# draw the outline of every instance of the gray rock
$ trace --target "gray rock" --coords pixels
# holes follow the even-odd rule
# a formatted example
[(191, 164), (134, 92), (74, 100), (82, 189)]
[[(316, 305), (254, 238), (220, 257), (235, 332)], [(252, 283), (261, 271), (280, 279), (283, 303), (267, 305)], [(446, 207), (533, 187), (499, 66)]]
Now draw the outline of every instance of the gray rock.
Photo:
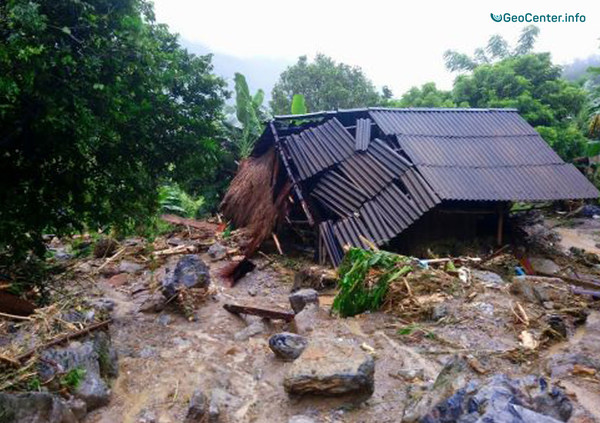
[(501, 276), (493, 272), (475, 269), (471, 269), (472, 277), (479, 281), (485, 285), (489, 287), (500, 287), (506, 284), (506, 283)]
[[(536, 303), (541, 305), (551, 299), (547, 290), (544, 286), (540, 285), (549, 279), (547, 278), (535, 276), (520, 276), (513, 279), (513, 282), (510, 287), (510, 291), (511, 293), (520, 297), (529, 302)], [(562, 281), (561, 279), (549, 278), (552, 279)]]
[(118, 271), (121, 273), (135, 274), (143, 271), (145, 267), (141, 264), (134, 262), (126, 260), (122, 260), (124, 261), (121, 261), (118, 267)]
[(77, 386), (71, 387), (74, 397), (85, 401), (88, 412), (107, 404), (111, 393), (106, 381), (112, 377), (116, 377), (118, 371), (116, 351), (112, 348), (108, 335), (104, 332), (98, 332), (83, 342), (74, 342), (63, 348), (51, 348), (43, 351), (41, 355), (43, 359), (38, 366), (38, 373), (43, 381), (51, 381), (55, 388), (59, 388), (60, 376), (72, 371), (79, 369), (84, 372), (82, 379)]
[(545, 258), (537, 257), (530, 257), (529, 261), (534, 271), (537, 273), (556, 274), (562, 269), (553, 261)]
[(73, 397), (67, 401), (67, 407), (71, 410), (77, 421), (82, 420), (86, 416), (87, 412), (87, 404), (83, 400)]
[(441, 303), (440, 304), (436, 304), (432, 307), (431, 312), (431, 319), (435, 321), (439, 320), (447, 316), (449, 312), (447, 304)]
[(316, 304), (310, 304), (294, 316), (293, 326), (298, 334), (303, 335), (307, 335), (313, 332), (315, 328), (319, 326), (323, 321), (328, 319), (331, 317)]
[(208, 404), (208, 400), (204, 392), (200, 389), (196, 389), (193, 394), (190, 400), (186, 417), (185, 422), (186, 423), (202, 422), (207, 413)]
[(289, 395), (300, 395), (309, 394), (330, 396), (348, 394), (358, 394), (365, 397), (372, 395), (374, 388), (374, 373), (375, 369), (373, 357), (367, 354), (355, 345), (346, 342), (326, 340), (317, 340), (309, 344), (302, 355), (293, 363), (284, 379), (284, 388)]
[(317, 291), (313, 289), (303, 289), (295, 292), (290, 295), (289, 299), (291, 306), (295, 313), (299, 313), (309, 304), (319, 304), (319, 299)]
[(171, 321), (171, 316), (168, 314), (160, 314), (157, 320), (158, 320), (158, 323), (164, 326), (168, 326)]
[(16, 394), (11, 394), (0, 392), (0, 421), (8, 423), (77, 423), (78, 420), (68, 406), (66, 402), (59, 397), (50, 393), (43, 392)]
[(210, 284), (210, 276), (208, 267), (197, 255), (189, 254), (180, 258), (175, 267), (174, 271), (168, 272), (162, 282), (162, 289), (163, 295), (167, 298), (171, 298), (176, 295), (179, 289), (184, 288), (207, 288)]
[(164, 309), (166, 305), (166, 301), (165, 297), (158, 292), (153, 293), (149, 293), (144, 299), (139, 306), (138, 311), (144, 313), (156, 313), (160, 312)]
[(106, 312), (111, 312), (113, 311), (115, 306), (115, 302), (112, 300), (108, 298), (99, 298), (89, 301), (90, 308), (91, 307), (99, 311)]
[(291, 292), (295, 292), (304, 288), (310, 288), (318, 290), (335, 287), (337, 283), (337, 275), (334, 270), (317, 266), (309, 266), (301, 269), (294, 276), (294, 280)]
[(241, 400), (224, 390), (219, 388), (212, 389), (208, 410), (208, 423), (217, 423), (220, 421), (230, 421), (227, 417), (227, 412), (240, 406)]
[(420, 422), (431, 423), (445, 423), (451, 421), (461, 423), (473, 422), (522, 423), (555, 423), (568, 420), (572, 415), (573, 407), (567, 396), (559, 389), (555, 387), (550, 387), (545, 379), (532, 376), (521, 379), (510, 379), (506, 375), (498, 374), (487, 379), (480, 385), (472, 382), (459, 389), (452, 395), (432, 408), (430, 412), (420, 418)]
[(216, 242), (210, 246), (207, 252), (208, 254), (212, 259), (216, 261), (224, 259), (227, 255), (227, 248), (221, 244), (217, 242)]
[(245, 341), (254, 336), (261, 334), (265, 331), (265, 327), (264, 323), (260, 320), (251, 323), (243, 329), (234, 335), (234, 340), (240, 342)]
[(286, 360), (293, 360), (299, 357), (307, 346), (308, 342), (303, 336), (286, 332), (272, 335), (269, 341), (269, 346), (275, 355)]
[[(404, 415), (401, 421), (406, 422), (418, 422), (437, 404), (449, 397), (466, 384), (469, 366), (465, 358), (461, 356), (453, 356), (446, 364), (440, 372), (431, 388), (424, 394), (419, 389), (419, 385), (410, 385), (410, 389), (409, 394), (404, 411)], [(417, 392), (414, 396), (415, 389)]]

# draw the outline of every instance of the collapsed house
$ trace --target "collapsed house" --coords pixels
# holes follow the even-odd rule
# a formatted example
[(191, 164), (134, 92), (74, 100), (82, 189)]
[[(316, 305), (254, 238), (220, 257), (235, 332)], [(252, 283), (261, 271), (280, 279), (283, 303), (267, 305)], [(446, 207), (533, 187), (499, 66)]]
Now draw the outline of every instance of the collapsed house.
[(317, 233), (319, 261), (328, 259), (336, 266), (342, 261), (345, 246), (363, 247), (388, 245), (401, 249), (416, 238), (433, 239), (441, 232), (452, 230), (468, 234), (475, 233), (479, 221), (494, 220), (498, 242), (502, 242), (503, 222), (512, 202), (598, 198), (599, 192), (576, 167), (564, 162), (528, 123), (514, 109), (414, 108), (407, 109), (369, 108), (274, 117), (258, 141), (250, 158), (242, 163), (221, 206), (224, 214), (234, 225), (248, 229), (251, 240), (245, 251), (249, 255), (281, 225), (309, 228)]

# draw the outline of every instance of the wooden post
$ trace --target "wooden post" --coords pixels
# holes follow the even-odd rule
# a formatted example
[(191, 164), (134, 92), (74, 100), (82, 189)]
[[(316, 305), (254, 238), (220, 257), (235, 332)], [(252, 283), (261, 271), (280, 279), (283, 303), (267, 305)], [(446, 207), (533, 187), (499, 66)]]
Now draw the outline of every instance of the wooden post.
[(277, 149), (280, 153), (281, 158), (287, 173), (292, 183), (293, 188), (300, 203), (310, 225), (313, 226), (314, 224), (314, 220), (303, 197), (300, 187), (295, 178), (292, 172), (291, 168), (287, 159), (286, 153), (280, 140), (276, 129), (272, 121), (270, 127), (274, 137), (275, 143)]
[(504, 212), (504, 208), (502, 203), (498, 207), (498, 216), (497, 237), (497, 244), (498, 246), (502, 246), (503, 240)]

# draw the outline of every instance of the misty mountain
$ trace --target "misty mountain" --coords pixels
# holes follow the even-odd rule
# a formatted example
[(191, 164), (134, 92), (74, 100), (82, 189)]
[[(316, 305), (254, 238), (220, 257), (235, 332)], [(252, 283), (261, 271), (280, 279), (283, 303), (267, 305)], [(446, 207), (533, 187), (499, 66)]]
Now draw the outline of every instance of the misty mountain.
[(600, 66), (600, 55), (592, 55), (582, 59), (577, 59), (570, 63), (563, 65), (563, 77), (568, 80), (572, 81), (576, 81), (585, 76), (586, 76), (588, 67), (596, 67)]
[(212, 53), (215, 72), (216, 74), (225, 78), (228, 83), (231, 90), (233, 91), (233, 79), (235, 71), (241, 73), (246, 77), (251, 93), (260, 88), (265, 91), (265, 104), (271, 99), (271, 91), (279, 76), (288, 66), (295, 62), (282, 59), (276, 59), (265, 57), (260, 57), (240, 58), (235, 56), (213, 52), (205, 45), (187, 40), (181, 38), (180, 42), (183, 47), (187, 48), (190, 53), (201, 55)]

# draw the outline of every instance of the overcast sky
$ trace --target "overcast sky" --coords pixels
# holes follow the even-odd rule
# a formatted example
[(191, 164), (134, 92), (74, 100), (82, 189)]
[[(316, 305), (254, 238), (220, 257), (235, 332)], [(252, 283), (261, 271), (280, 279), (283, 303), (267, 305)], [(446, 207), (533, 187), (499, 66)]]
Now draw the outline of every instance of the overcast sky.
[(584, 23), (538, 23), (541, 31), (536, 51), (551, 51), (555, 62), (562, 64), (600, 52), (600, 1), (543, 1), (507, 0), (492, 2), (481, 1), (373, 0), (360, 2), (331, 0), (304, 0), (297, 2), (261, 0), (234, 1), (230, 0), (155, 0), (155, 8), (158, 21), (166, 23), (185, 39), (206, 45), (212, 51), (244, 58), (261, 57), (291, 61), (304, 54), (311, 56), (318, 52), (332, 56), (336, 60), (361, 67), (377, 86), (389, 85), (397, 96), (412, 86), (431, 81), (437, 82), (439, 87), (450, 88), (453, 76), (444, 69), (442, 55), (447, 48), (470, 53), (477, 47), (484, 45), (490, 36), (497, 33), (514, 43), (524, 23), (497, 23), (491, 19), (490, 14), (524, 14), (528, 12), (536, 14), (584, 14), (586, 19)]

